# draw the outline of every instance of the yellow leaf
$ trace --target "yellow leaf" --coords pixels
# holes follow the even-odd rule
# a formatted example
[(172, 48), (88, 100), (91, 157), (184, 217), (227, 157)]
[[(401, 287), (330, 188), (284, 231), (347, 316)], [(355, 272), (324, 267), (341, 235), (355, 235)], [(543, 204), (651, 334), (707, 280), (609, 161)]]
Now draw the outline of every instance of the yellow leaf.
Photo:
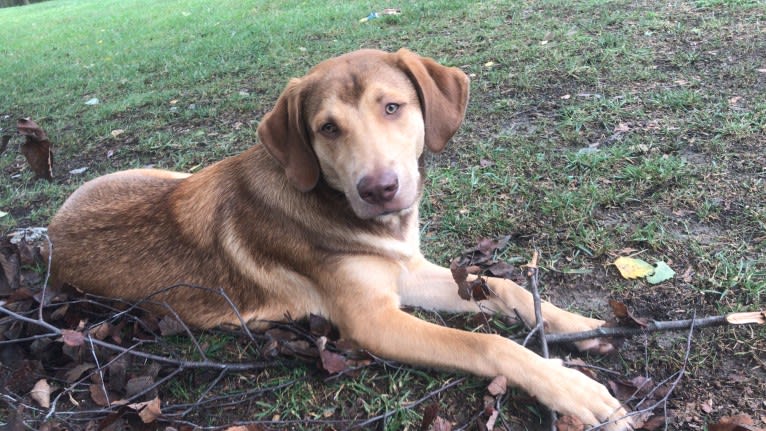
[(614, 264), (620, 272), (623, 277), (627, 279), (632, 279), (644, 277), (653, 273), (654, 271), (654, 267), (648, 263), (640, 259), (621, 256), (615, 260)]

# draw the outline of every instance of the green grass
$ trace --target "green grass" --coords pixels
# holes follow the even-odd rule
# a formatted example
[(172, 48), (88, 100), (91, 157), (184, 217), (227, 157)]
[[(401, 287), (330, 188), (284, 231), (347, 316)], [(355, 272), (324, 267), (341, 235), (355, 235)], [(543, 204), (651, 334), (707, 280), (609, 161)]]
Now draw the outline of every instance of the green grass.
[[(604, 315), (597, 298), (626, 299), (653, 318), (676, 318), (680, 314), (762, 309), (766, 300), (766, 157), (762, 148), (766, 138), (764, 3), (759, 1), (691, 0), (678, 2), (510, 1), (426, 0), (401, 4), (402, 14), (359, 24), (371, 11), (369, 2), (241, 1), (58, 0), (0, 10), (0, 134), (14, 133), (16, 118), (31, 117), (46, 130), (54, 144), (54, 182), (36, 181), (18, 151), (18, 136), (0, 156), (0, 212), (0, 230), (45, 224), (70, 192), (87, 179), (116, 170), (149, 165), (191, 172), (255, 144), (258, 121), (271, 107), (289, 77), (299, 76), (322, 59), (362, 47), (394, 50), (404, 46), (465, 71), (472, 76), (472, 98), (465, 124), (443, 155), (428, 156), (429, 175), (423, 203), (423, 245), (428, 256), (443, 265), (484, 236), (513, 235), (503, 259), (525, 263), (535, 246), (543, 252), (545, 290), (554, 300), (575, 287), (595, 288), (594, 296), (562, 305)], [(266, 392), (240, 410), (242, 420), (363, 419), (395, 410), (382, 429), (417, 428), (424, 407), (401, 407), (444, 384), (453, 375), (378, 364), (354, 376), (327, 380), (311, 366), (276, 366), (267, 372), (228, 379), (225, 386), (231, 390), (252, 381), (266, 388), (294, 381), (289, 387)], [(609, 264), (616, 256), (636, 251), (649, 260), (666, 260), (678, 275), (660, 287), (621, 279)], [(440, 414), (465, 424), (482, 409), (483, 379), (470, 379), (439, 396)], [(695, 356), (695, 370), (705, 370), (705, 358), (757, 356), (763, 352), (763, 332), (753, 331), (735, 346), (714, 334), (702, 340), (720, 351)], [(506, 424), (533, 424), (546, 414), (524, 413), (529, 402), (514, 396), (502, 417)], [(199, 395), (201, 377), (183, 376), (168, 388), (168, 396), (187, 403)], [(650, 371), (661, 375), (679, 363), (679, 352), (653, 351)], [(701, 400), (693, 380), (676, 406)], [(212, 355), (225, 351), (229, 338), (207, 343)], [(200, 418), (211, 424), (223, 424), (230, 416)], [(731, 412), (744, 409), (734, 398), (727, 399)], [(80, 176), (68, 172), (81, 166), (89, 169)], [(95, 96), (99, 105), (84, 104)]]

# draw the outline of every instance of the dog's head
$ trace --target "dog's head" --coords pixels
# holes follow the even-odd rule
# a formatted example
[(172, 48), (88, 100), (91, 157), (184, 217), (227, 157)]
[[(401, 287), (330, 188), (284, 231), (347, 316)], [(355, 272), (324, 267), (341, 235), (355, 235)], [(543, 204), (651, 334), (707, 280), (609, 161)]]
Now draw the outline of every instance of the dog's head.
[(420, 179), (418, 160), (425, 147), (434, 152), (440, 152), (457, 130), (463, 119), (469, 92), (469, 79), (460, 69), (445, 67), (428, 58), (421, 57), (405, 49), (393, 53), (371, 50), (360, 50), (324, 61), (315, 67), (304, 77), (291, 80), (279, 98), (273, 110), (266, 115), (258, 128), (259, 140), (284, 169), (287, 177), (295, 187), (304, 192), (313, 190), (321, 176), (332, 187), (344, 193), (356, 215), (365, 219), (398, 212), (412, 207), (418, 200)]

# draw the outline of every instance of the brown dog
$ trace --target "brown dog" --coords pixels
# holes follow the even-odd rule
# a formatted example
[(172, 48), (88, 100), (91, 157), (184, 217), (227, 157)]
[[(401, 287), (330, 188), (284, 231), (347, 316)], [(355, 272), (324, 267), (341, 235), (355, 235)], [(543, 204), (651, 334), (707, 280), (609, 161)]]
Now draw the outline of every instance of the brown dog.
[[(245, 322), (249, 325), (312, 313), (329, 318), (345, 336), (377, 355), (408, 363), (460, 370), (484, 376), (503, 375), (558, 412), (577, 416), (588, 424), (609, 423), (604, 429), (617, 431), (631, 428), (625, 411), (603, 386), (555, 360), (546, 360), (501, 336), (460, 331), (428, 323), (400, 310), (401, 304), (458, 312), (479, 311), (479, 304), (460, 299), (450, 271), (427, 261), (419, 250), (418, 205), (423, 185), (423, 148), (439, 153), (462, 122), (469, 94), (468, 77), (458, 68), (448, 68), (403, 49), (396, 53), (362, 50), (331, 59), (313, 68), (305, 77), (291, 80), (271, 112), (266, 115), (257, 130), (261, 143), (237, 156), (228, 158), (192, 175), (143, 169), (114, 173), (86, 183), (68, 199), (48, 227), (53, 246), (53, 271), (58, 280), (92, 293), (137, 301), (178, 283), (224, 290), (239, 312), (239, 316), (222, 297), (207, 290), (188, 288), (167, 289), (151, 299), (169, 304), (188, 324), (203, 328)], [(531, 295), (512, 281), (489, 278), (492, 297), (482, 302), (481, 307), (534, 321)], [(545, 303), (543, 310), (549, 329), (557, 333), (597, 328), (604, 322), (569, 313)], [(608, 349), (597, 341), (582, 342), (579, 348)]]

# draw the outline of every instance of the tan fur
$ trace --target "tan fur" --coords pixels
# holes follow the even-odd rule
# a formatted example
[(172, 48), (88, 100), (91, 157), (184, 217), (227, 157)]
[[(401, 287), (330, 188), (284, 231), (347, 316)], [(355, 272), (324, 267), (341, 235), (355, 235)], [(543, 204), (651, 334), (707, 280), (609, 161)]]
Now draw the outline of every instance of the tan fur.
[[(439, 152), (462, 123), (470, 86), (464, 73), (401, 49), (396, 53), (362, 50), (325, 61), (299, 79), (292, 79), (271, 112), (266, 115), (258, 129), (261, 144), (191, 175), (152, 170), (134, 170), (103, 176), (85, 184), (66, 201), (48, 228), (53, 246), (53, 271), (58, 280), (92, 293), (134, 301), (150, 299), (171, 308), (189, 324), (202, 328), (240, 323), (240, 315), (250, 326), (289, 315), (296, 319), (314, 313), (328, 317), (344, 335), (377, 355), (419, 365), (456, 369), (484, 376), (503, 375), (550, 407), (591, 424), (613, 420), (605, 429), (616, 431), (630, 428), (625, 411), (604, 387), (555, 360), (546, 360), (500, 336), (470, 333), (427, 323), (399, 310), (401, 304), (451, 311), (477, 311), (480, 307), (534, 321), (530, 294), (508, 280), (489, 279), (493, 296), (480, 304), (459, 299), (450, 271), (426, 261), (418, 247), (418, 206), (423, 181), (422, 162), (424, 148)], [(564, 332), (596, 328), (604, 322), (568, 313), (546, 303), (543, 311), (551, 331)], [(597, 340), (581, 343), (580, 348), (607, 349)], [(235, 312), (216, 291), (221, 288), (239, 311)]]

